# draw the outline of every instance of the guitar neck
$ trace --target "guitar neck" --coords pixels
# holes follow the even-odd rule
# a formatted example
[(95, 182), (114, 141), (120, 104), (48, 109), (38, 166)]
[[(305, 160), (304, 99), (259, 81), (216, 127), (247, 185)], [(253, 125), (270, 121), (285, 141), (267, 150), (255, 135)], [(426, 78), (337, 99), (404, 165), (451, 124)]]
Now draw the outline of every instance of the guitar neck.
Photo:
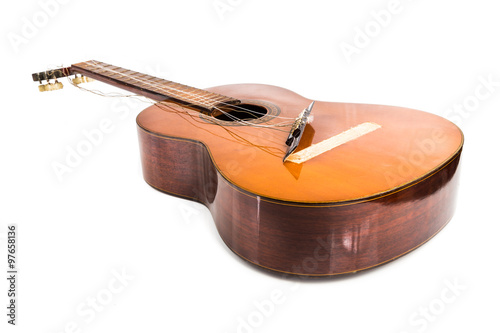
[(159, 101), (163, 101), (168, 100), (200, 109), (203, 112), (212, 114), (215, 109), (229, 105), (235, 105), (241, 102), (237, 99), (184, 85), (145, 74), (129, 70), (123, 68), (92, 60), (72, 65), (69, 69), (70, 74), (80, 74), (109, 84), (128, 91)]

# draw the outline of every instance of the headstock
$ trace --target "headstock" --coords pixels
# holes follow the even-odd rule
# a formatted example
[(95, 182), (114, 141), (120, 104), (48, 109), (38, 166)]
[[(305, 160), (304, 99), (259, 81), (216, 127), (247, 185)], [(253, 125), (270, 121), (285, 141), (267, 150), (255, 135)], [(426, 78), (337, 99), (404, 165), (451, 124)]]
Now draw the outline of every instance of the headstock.
[[(83, 76), (77, 73), (73, 72), (71, 67), (66, 67), (64, 68), (56, 69), (32, 74), (33, 81), (37, 81), (40, 83), (39, 88), (39, 92), (58, 90), (63, 88), (63, 84), (57, 80), (57, 79), (74, 75), (75, 76), (72, 80), (73, 84), (77, 85), (81, 83), (89, 82), (94, 81), (93, 79)], [(47, 81), (44, 85), (43, 81)]]

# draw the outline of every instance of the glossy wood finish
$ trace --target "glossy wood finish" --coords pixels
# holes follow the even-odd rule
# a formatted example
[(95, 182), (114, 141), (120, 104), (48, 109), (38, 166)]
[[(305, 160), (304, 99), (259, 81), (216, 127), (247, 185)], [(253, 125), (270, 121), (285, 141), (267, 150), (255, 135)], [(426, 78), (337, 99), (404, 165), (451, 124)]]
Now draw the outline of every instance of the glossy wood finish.
[[(419, 246), (439, 231), (450, 219), (453, 214), (463, 136), (457, 127), (443, 118), (420, 111), (388, 106), (317, 102), (313, 110), (314, 120), (308, 127), (308, 135), (303, 142), (318, 142), (364, 122), (374, 122), (382, 126), (379, 130), (334, 149), (300, 165), (282, 162), (287, 132), (268, 128), (244, 126), (221, 126), (205, 119), (195, 111), (173, 104), (153, 106), (142, 112), (137, 119), (144, 175), (150, 185), (164, 192), (203, 203), (209, 208), (222, 238), (231, 249), (243, 258), (259, 266), (279, 272), (312, 276), (325, 276), (357, 271), (375, 266), (393, 259)], [(285, 89), (263, 85), (229, 85), (209, 90), (246, 101), (258, 100), (275, 105), (280, 109), (280, 117), (294, 118), (311, 101)], [(259, 124), (276, 124), (289, 120), (275, 117)]]

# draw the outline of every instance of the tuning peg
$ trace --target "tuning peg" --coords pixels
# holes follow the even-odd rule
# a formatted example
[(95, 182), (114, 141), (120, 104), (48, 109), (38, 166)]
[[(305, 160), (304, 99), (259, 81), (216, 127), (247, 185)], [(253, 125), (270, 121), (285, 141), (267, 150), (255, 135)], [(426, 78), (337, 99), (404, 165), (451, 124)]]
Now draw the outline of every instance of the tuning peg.
[(81, 83), (85, 83), (95, 81), (94, 79), (88, 77), (82, 76), (78, 76), (74, 78), (73, 77), (72, 82), (76, 85), (77, 85)]
[(44, 84), (39, 85), (39, 91), (42, 92), (47, 91), (51, 91), (58, 90), (63, 88), (63, 84), (61, 82), (55, 81), (54, 83), (50, 83)]

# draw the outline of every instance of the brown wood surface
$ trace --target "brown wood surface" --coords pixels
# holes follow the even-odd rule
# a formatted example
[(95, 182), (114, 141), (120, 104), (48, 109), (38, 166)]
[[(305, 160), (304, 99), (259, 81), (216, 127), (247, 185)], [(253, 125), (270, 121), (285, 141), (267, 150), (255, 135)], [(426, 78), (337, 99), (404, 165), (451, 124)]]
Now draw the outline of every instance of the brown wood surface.
[[(203, 203), (210, 209), (222, 239), (237, 254), (256, 265), (279, 272), (316, 276), (334, 275), (366, 269), (394, 259), (422, 244), (435, 234), (450, 220), (454, 208), (459, 160), (463, 139), (461, 131), (446, 119), (427, 113), (404, 108), (374, 105), (317, 102), (313, 110), (314, 121), (308, 125), (310, 136), (303, 141), (316, 143), (364, 122), (376, 122), (382, 128), (336, 148), (300, 165), (282, 162), (288, 132), (264, 127), (244, 126), (222, 126), (204, 118), (198, 112), (173, 104), (151, 106), (137, 117), (144, 176), (150, 185), (164, 192)], [(311, 101), (283, 88), (263, 85), (229, 85), (208, 90), (243, 100), (258, 100), (278, 106), (280, 116), (255, 124), (265, 125), (289, 122)]]

